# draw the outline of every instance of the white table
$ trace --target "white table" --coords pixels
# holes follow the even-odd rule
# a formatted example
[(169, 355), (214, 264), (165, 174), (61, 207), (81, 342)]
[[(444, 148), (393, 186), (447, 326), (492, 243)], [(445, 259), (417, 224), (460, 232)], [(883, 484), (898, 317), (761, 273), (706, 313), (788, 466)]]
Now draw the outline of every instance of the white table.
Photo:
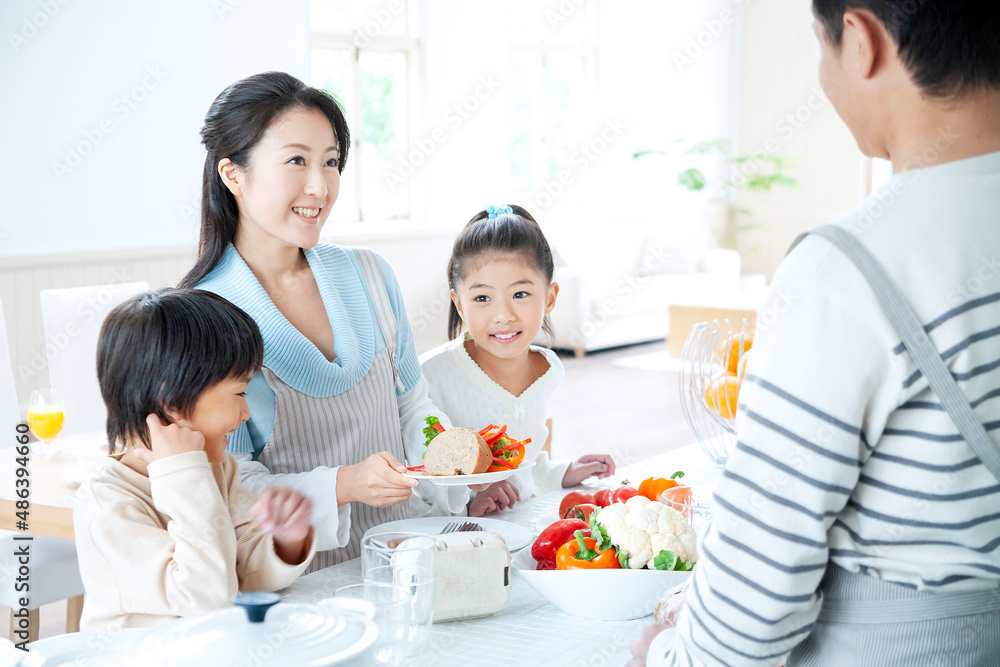
[[(556, 609), (515, 574), (512, 581), (511, 598), (505, 610), (487, 618), (434, 624), (426, 651), (409, 664), (423, 666), (518, 665), (623, 665), (630, 658), (630, 647), (644, 625), (650, 621), (649, 617), (627, 621), (600, 621), (571, 616)], [(686, 472), (684, 481), (690, 484), (713, 484), (720, 473), (695, 444), (621, 468), (614, 477), (628, 479), (636, 485), (644, 478), (655, 475), (668, 476), (679, 469)], [(332, 596), (338, 587), (362, 582), (360, 559), (355, 559), (299, 578), (295, 584), (281, 591), (283, 601), (313, 603)], [(535, 535), (545, 526), (557, 519), (557, 508), (566, 490), (546, 494), (517, 504), (512, 510), (490, 516), (526, 527)]]

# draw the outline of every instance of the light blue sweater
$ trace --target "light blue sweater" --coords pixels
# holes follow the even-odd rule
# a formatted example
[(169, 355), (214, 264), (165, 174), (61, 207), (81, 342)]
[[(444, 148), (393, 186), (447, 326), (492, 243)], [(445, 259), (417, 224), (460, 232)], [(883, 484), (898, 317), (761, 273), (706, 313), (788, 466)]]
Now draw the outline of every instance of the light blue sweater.
[[(264, 342), (264, 365), (295, 390), (314, 397), (334, 396), (350, 389), (368, 374), (375, 355), (386, 347), (356, 253), (352, 248), (321, 244), (304, 252), (314, 275), (333, 330), (337, 357), (328, 362), (323, 354), (283, 316), (234, 247), (230, 245), (219, 264), (197, 287), (221, 295), (249, 314), (258, 323)], [(275, 418), (276, 396), (260, 372), (251, 381), (247, 390), (247, 400), (252, 416), (230, 438), (229, 452), (252, 453), (256, 461), (270, 436)], [(395, 355), (401, 379), (407, 390), (415, 386), (421, 377), (411, 329), (397, 280), (388, 263), (380, 256), (376, 256), (398, 326)]]

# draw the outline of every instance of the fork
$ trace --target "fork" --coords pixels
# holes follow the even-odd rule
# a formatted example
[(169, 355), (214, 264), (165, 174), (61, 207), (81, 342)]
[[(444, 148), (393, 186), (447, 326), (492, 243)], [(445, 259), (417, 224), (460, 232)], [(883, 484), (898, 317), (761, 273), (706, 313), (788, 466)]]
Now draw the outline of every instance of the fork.
[(474, 532), (482, 530), (481, 526), (477, 523), (473, 522), (466, 522), (459, 526), (455, 532)]
[(446, 525), (440, 532), (439, 534), (446, 534), (462, 530), (462, 526), (457, 522), (451, 522)]

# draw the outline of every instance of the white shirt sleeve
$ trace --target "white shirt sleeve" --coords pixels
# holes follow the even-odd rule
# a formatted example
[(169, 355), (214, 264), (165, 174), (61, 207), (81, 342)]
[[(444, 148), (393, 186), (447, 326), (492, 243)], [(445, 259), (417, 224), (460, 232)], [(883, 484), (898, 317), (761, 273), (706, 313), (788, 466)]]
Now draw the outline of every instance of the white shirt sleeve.
[[(400, 424), (407, 466), (422, 465), (423, 459), (425, 437), (423, 431), (425, 424), (424, 419), (430, 415), (437, 416), (446, 429), (452, 425), (446, 414), (431, 401), (428, 394), (428, 386), (425, 378), (421, 375), (415, 386), (402, 395), (397, 396)], [(411, 500), (411, 508), (416, 516), (429, 515), (464, 514), (470, 499), (470, 489), (466, 486), (442, 486), (420, 481)]]
[(336, 490), (338, 467), (331, 467), (320, 466), (310, 471), (301, 473), (273, 474), (260, 462), (252, 460), (252, 453), (236, 453), (231, 455), (237, 461), (240, 480), (244, 487), (259, 496), (264, 489), (273, 486), (285, 486), (295, 489), (310, 499), (312, 506), (312, 523), (316, 529), (316, 551), (323, 551), (346, 546), (350, 538), (350, 505), (346, 504), (338, 507)]

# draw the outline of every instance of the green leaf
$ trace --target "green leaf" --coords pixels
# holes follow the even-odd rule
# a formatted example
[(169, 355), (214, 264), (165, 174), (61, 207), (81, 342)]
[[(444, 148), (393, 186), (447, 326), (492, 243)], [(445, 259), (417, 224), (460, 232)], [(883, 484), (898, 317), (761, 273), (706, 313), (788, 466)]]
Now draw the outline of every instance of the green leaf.
[(427, 425), (423, 430), (426, 439), (424, 444), (425, 448), (440, 432), (433, 426), (440, 424), (440, 420), (436, 416), (430, 415), (424, 418), (424, 420)]
[(601, 509), (596, 509), (591, 515), (590, 522), (591, 536), (597, 543), (597, 549), (600, 551), (605, 551), (613, 546), (603, 527), (599, 522), (598, 517)]
[(626, 551), (619, 549), (617, 553), (618, 560), (620, 565), (621, 569), (629, 569), (629, 565), (630, 555)]
[(724, 139), (716, 139), (696, 143), (684, 152), (682, 155), (704, 155), (713, 153), (728, 154), (730, 150), (730, 145), (728, 140)]
[(691, 168), (679, 173), (676, 184), (680, 185), (690, 191), (700, 191), (706, 186), (707, 180), (704, 174), (699, 170), (695, 168)]
[(642, 151), (637, 151), (632, 154), (632, 158), (635, 159), (648, 155), (664, 155), (667, 153), (665, 151), (657, 150), (640, 150)]
[(654, 557), (653, 564), (655, 569), (660, 570), (674, 570), (678, 560), (677, 556), (674, 552), (667, 550), (662, 550)]
[(696, 563), (692, 562), (688, 562), (682, 561), (678, 559), (676, 564), (674, 568), (677, 571), (691, 571)]

